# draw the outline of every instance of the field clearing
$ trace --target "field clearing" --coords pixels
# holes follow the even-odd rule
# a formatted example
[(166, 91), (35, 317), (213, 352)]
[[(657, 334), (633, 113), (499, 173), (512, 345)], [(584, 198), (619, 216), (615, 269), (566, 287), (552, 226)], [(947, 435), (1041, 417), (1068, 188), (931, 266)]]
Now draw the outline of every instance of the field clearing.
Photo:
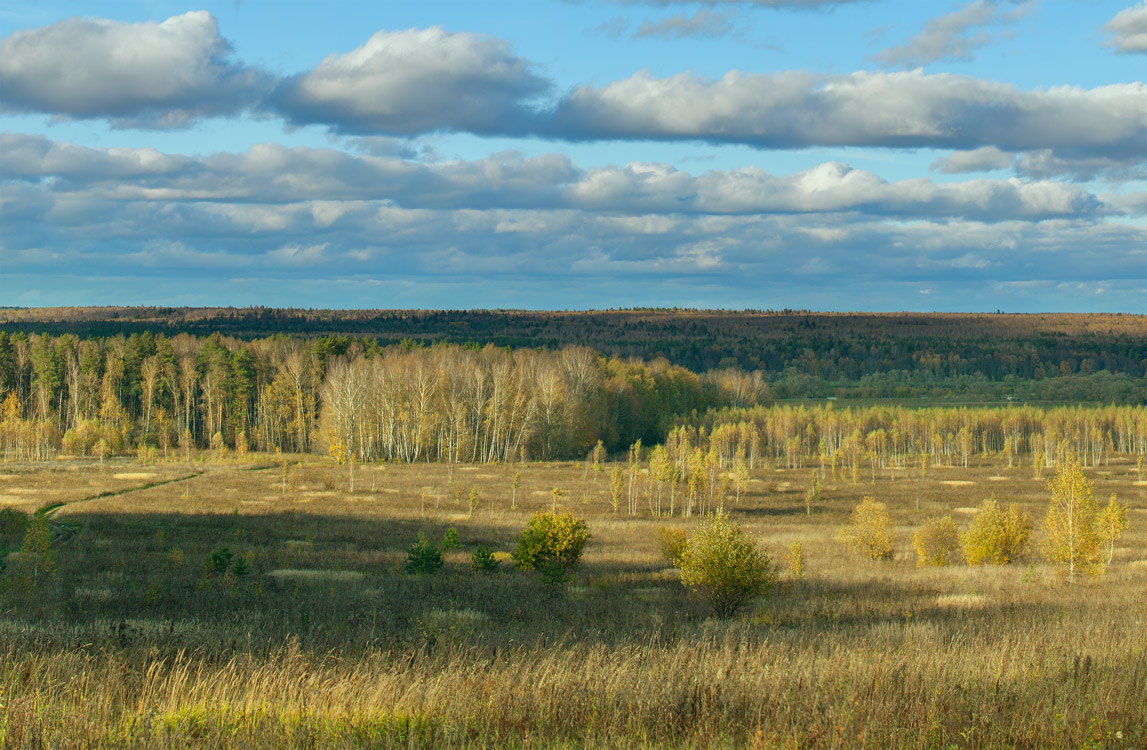
[[(963, 528), (986, 497), (1019, 503), (1039, 523), (1046, 512), (1050, 474), (992, 464), (862, 473), (858, 484), (825, 476), (822, 500), (805, 508), (814, 469), (755, 468), (745, 496), (726, 507), (781, 565), (780, 586), (729, 620), (717, 620), (683, 588), (659, 551), (654, 531), (662, 524), (694, 529), (699, 518), (651, 517), (657, 496), (638, 478), (638, 516), (612, 511), (608, 475), (575, 462), (518, 465), (364, 464), (352, 471), (311, 457), (283, 466), (264, 456), (241, 461), (147, 464), (70, 460), (0, 466), (0, 506), (29, 511), (48, 506), (77, 534), (56, 546), (57, 575), (33, 596), (0, 593), (0, 745), (16, 747), (410, 747), (468, 746), (1060, 748), (1147, 747), (1147, 489), (1127, 457), (1087, 472), (1101, 503), (1114, 493), (1128, 507), (1130, 524), (1106, 577), (1069, 587), (1036, 554), (1012, 566), (918, 568), (909, 536), (927, 518), (951, 512)], [(530, 515), (556, 504), (588, 520), (591, 538), (574, 581), (556, 589), (505, 563), (495, 576), (472, 573), (469, 554), (481, 543), (505, 560)], [(858, 560), (834, 537), (865, 495), (886, 502), (899, 529), (894, 562)], [(420, 530), (436, 541), (452, 526), (461, 541), (435, 576), (404, 575), (405, 552)], [(808, 567), (801, 581), (782, 571), (784, 554), (795, 540), (801, 540)], [(212, 556), (224, 552), (245, 571), (209, 574)], [(15, 550), (21, 538), (0, 535), (0, 549)], [(522, 473), (512, 510), (513, 479)]]

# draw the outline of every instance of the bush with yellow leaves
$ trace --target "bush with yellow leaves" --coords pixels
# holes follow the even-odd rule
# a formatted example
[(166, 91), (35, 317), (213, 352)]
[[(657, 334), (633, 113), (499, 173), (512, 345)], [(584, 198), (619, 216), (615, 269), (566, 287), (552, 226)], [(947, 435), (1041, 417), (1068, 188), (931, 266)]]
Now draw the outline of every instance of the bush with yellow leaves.
[(838, 539), (858, 553), (873, 560), (892, 560), (894, 556), (894, 549), (896, 538), (892, 520), (884, 503), (877, 502), (873, 497), (866, 497), (854, 508), (849, 524), (840, 531)]
[(1013, 502), (1005, 509), (993, 497), (983, 501), (962, 539), (962, 544), (965, 560), (970, 565), (992, 564), (999, 565), (1008, 564), (1020, 558), (1026, 553), (1031, 535), (1032, 523), (1031, 517)]
[(928, 519), (913, 535), (913, 547), (918, 556), (918, 566), (944, 566), (958, 559), (961, 546), (960, 534), (956, 521), (949, 515)]

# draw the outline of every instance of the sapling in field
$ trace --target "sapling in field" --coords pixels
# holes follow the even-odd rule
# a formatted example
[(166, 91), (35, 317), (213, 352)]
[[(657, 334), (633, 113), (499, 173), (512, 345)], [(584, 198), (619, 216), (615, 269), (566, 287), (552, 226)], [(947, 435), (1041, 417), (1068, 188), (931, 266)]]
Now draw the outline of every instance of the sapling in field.
[(873, 560), (890, 561), (894, 556), (895, 533), (892, 520), (884, 503), (877, 502), (874, 498), (866, 497), (854, 508), (849, 524), (840, 531), (838, 539), (859, 554)]
[(707, 517), (690, 538), (678, 562), (682, 583), (703, 596), (718, 617), (729, 617), (749, 599), (769, 592), (777, 579), (769, 555), (721, 510)]
[(1005, 509), (992, 497), (981, 503), (961, 541), (965, 560), (970, 565), (994, 564), (1003, 565), (1016, 561), (1026, 553), (1032, 529), (1031, 519), (1017, 504), (1012, 503)]
[(534, 514), (527, 525), (519, 536), (516, 551), (511, 556), (520, 570), (537, 570), (546, 583), (563, 583), (580, 562), (582, 551), (589, 537), (586, 522), (567, 513), (550, 512)]
[(1067, 456), (1057, 467), (1056, 475), (1049, 484), (1052, 496), (1044, 523), (1045, 532), (1044, 553), (1059, 575), (1073, 584), (1079, 575), (1094, 577), (1102, 574), (1105, 567), (1102, 552), (1102, 542), (1097, 524), (1099, 509), (1092, 490), (1092, 483), (1085, 478), (1081, 467), (1075, 457)]
[(949, 515), (928, 519), (913, 535), (913, 547), (918, 557), (917, 564), (921, 566), (944, 566), (959, 559), (960, 547), (960, 534), (956, 521)]

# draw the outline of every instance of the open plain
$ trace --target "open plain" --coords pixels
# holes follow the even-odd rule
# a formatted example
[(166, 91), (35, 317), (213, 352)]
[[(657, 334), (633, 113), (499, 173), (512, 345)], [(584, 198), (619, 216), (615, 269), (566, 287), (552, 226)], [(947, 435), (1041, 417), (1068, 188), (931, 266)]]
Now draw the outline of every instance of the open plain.
[[(32, 594), (3, 593), (0, 739), (8, 747), (662, 746), (667, 747), (1142, 747), (1147, 741), (1147, 488), (1133, 460), (1118, 455), (1087, 473), (1098, 499), (1114, 493), (1129, 509), (1129, 525), (1105, 577), (1068, 586), (1037, 554), (1051, 473), (984, 460), (969, 466), (886, 469), (851, 480), (826, 474), (820, 501), (806, 506), (806, 491), (818, 466), (787, 470), (758, 464), (741, 499), (725, 501), (732, 518), (768, 549), (780, 575), (777, 587), (727, 620), (713, 619), (658, 550), (658, 526), (696, 527), (697, 517), (658, 517), (646, 469), (635, 480), (636, 516), (611, 506), (609, 463), (599, 471), (584, 463), (339, 465), (313, 456), (219, 457), (205, 451), (188, 462), (71, 459), (0, 466), (0, 506), (28, 512), (51, 507), (56, 575)], [(963, 527), (988, 496), (1020, 504), (1036, 521), (1032, 553), (1014, 565), (917, 567), (910, 534), (927, 518), (951, 513)], [(568, 585), (552, 587), (511, 565), (514, 540), (532, 514), (556, 504), (588, 521), (590, 537), (581, 565)], [(899, 531), (893, 562), (859, 560), (835, 536), (864, 495), (886, 502)], [(406, 575), (406, 551), (420, 531), (437, 541), (450, 527), (459, 535), (440, 573)], [(471, 571), (470, 554), (479, 544), (493, 550), (501, 568), (490, 576)], [(799, 579), (785, 568), (786, 550), (801, 540), (807, 568)], [(18, 533), (0, 537), (8, 551), (20, 547)]]

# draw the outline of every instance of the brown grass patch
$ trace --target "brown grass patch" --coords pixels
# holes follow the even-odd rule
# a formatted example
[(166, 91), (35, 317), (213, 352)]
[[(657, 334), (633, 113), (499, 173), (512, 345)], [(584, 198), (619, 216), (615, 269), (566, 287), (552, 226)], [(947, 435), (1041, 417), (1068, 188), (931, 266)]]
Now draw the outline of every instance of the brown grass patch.
[(982, 609), (987, 606), (989, 600), (985, 596), (977, 594), (950, 594), (948, 595), (942, 595), (937, 598), (937, 606), (944, 608), (973, 609)]
[(113, 475), (113, 479), (124, 480), (142, 480), (154, 478), (156, 476), (154, 473), (142, 472), (121, 472)]
[(991, 476), (987, 478), (989, 482), (990, 481), (994, 482), (1007, 481), (1009, 477), (999, 476)]
[(941, 480), (940, 483), (947, 486), (962, 487), (973, 486), (975, 482), (967, 480)]

